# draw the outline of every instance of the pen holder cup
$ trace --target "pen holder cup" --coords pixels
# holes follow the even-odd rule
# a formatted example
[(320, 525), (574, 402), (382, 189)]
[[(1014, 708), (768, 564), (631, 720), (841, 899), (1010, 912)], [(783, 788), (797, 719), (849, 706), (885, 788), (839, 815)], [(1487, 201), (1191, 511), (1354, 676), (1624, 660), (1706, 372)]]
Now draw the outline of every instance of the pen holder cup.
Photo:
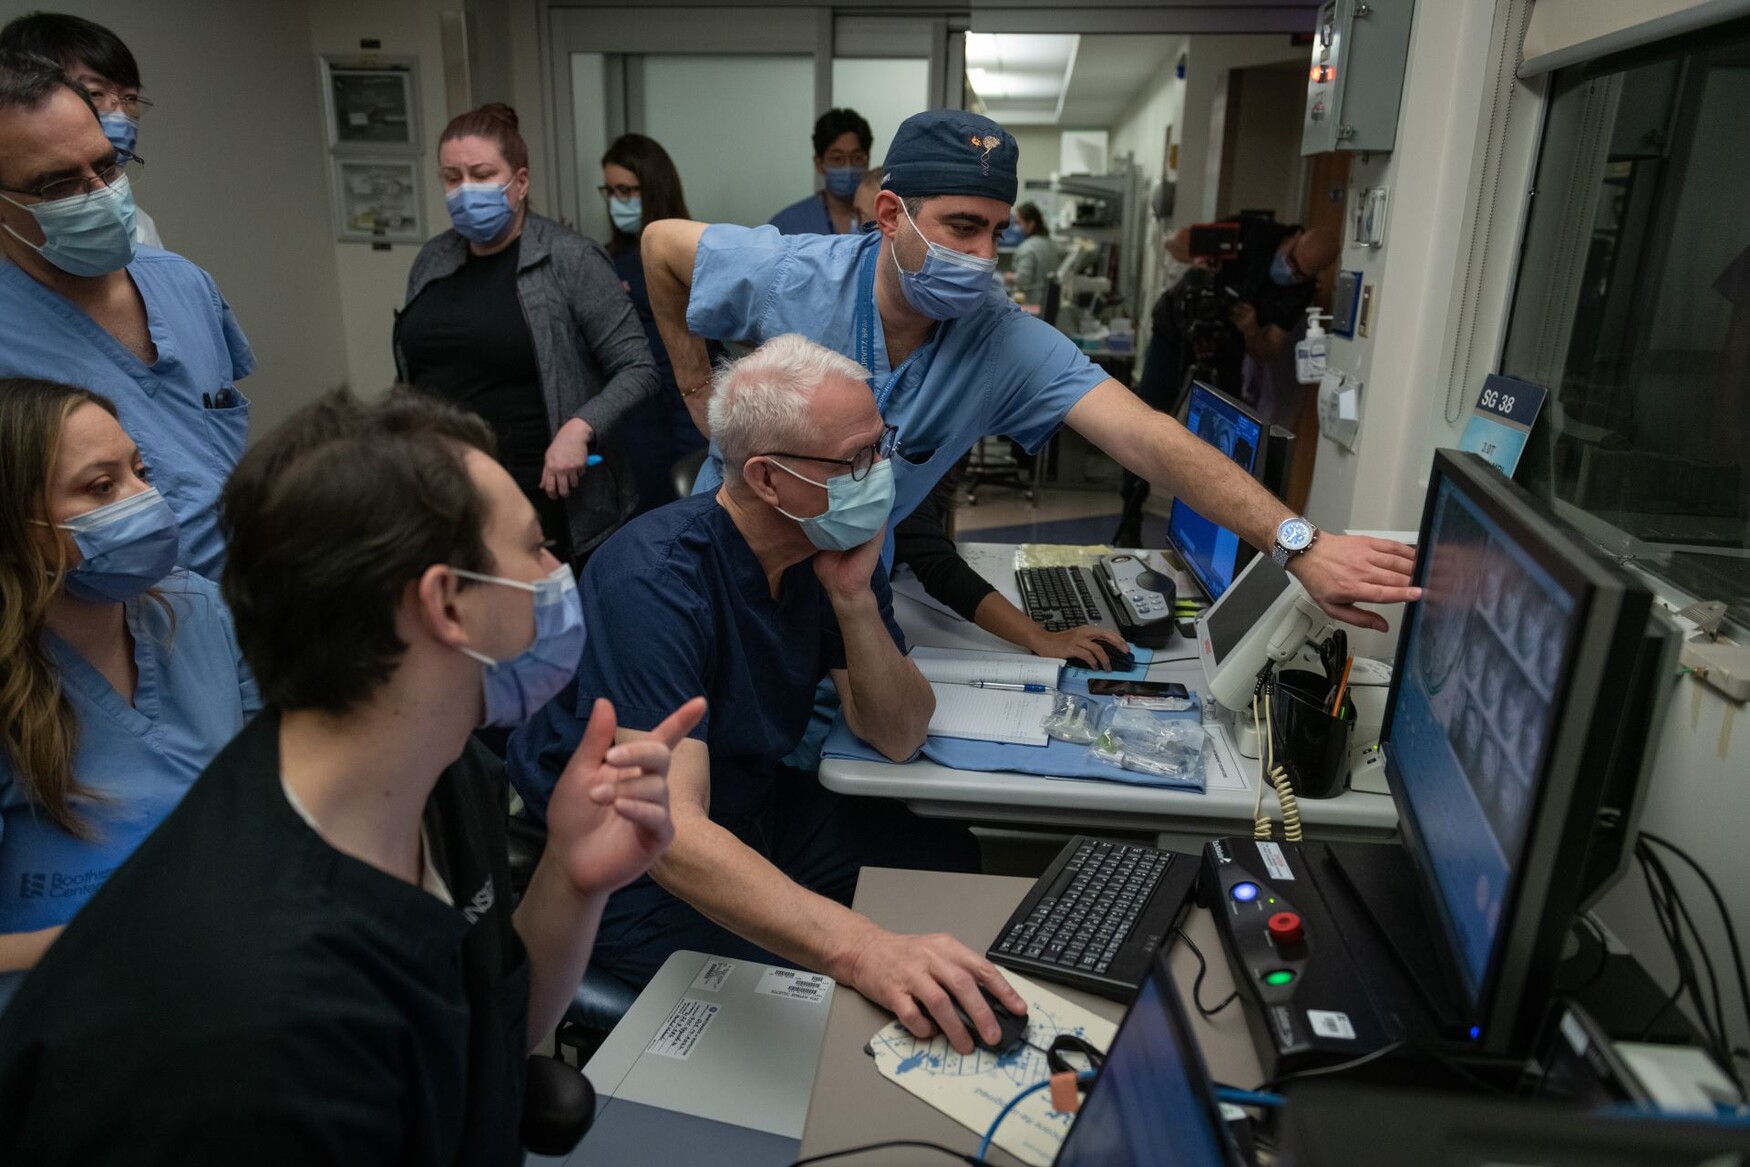
[(1276, 761), (1283, 766), (1298, 798), (1317, 799), (1333, 798), (1343, 793), (1349, 769), (1350, 745), (1356, 714), (1354, 704), (1346, 696), (1340, 717), (1329, 714), (1333, 683), (1322, 674), (1305, 670), (1286, 670), (1279, 674), (1271, 704), (1271, 728), (1275, 738)]

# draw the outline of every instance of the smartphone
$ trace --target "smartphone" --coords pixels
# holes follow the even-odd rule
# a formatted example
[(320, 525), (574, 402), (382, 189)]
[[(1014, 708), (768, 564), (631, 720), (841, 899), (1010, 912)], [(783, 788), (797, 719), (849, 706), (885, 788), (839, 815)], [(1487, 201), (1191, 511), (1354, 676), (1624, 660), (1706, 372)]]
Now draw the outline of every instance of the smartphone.
[(1095, 678), (1088, 681), (1089, 691), (1092, 695), (1188, 699), (1190, 694), (1183, 684), (1176, 682), (1154, 682)]

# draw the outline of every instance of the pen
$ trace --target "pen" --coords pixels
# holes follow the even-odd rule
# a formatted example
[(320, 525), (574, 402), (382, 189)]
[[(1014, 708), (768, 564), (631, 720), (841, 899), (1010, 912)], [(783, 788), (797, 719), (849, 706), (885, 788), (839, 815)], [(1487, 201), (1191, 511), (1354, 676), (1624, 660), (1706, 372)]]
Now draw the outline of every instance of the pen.
[(590, 453), (586, 459), (586, 466), (592, 467), (601, 465), (603, 461), (603, 457), (598, 454)]
[(1049, 687), (1041, 684), (1031, 683), (1024, 684), (975, 680), (967, 683), (971, 686), (985, 689), (1005, 691), (1033, 693), (1042, 693), (1050, 691)]

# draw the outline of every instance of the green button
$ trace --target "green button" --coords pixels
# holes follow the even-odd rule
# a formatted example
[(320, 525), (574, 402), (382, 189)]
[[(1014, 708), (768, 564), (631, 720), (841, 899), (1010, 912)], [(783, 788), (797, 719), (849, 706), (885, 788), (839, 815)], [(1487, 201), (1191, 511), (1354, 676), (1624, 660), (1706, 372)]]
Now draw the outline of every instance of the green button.
[(1280, 969), (1267, 973), (1263, 978), (1266, 984), (1272, 987), (1278, 987), (1289, 984), (1294, 980), (1296, 975), (1292, 970)]

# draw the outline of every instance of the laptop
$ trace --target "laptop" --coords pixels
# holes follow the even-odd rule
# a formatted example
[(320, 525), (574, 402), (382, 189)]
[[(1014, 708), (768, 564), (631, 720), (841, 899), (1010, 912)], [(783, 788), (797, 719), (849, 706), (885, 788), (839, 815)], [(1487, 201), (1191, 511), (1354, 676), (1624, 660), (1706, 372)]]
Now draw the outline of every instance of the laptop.
[(570, 1156), (561, 1160), (529, 1156), (528, 1164), (614, 1164), (618, 1167), (672, 1167), (680, 1163), (737, 1162), (787, 1163), (797, 1157), (836, 983), (826, 976), (755, 962), (683, 950), (672, 954), (586, 1066), (584, 1072), (597, 1092), (597, 1118)]
[(1162, 949), (1158, 952), (1055, 1159), (1053, 1167), (1246, 1167), (1226, 1123), (1213, 1084)]

